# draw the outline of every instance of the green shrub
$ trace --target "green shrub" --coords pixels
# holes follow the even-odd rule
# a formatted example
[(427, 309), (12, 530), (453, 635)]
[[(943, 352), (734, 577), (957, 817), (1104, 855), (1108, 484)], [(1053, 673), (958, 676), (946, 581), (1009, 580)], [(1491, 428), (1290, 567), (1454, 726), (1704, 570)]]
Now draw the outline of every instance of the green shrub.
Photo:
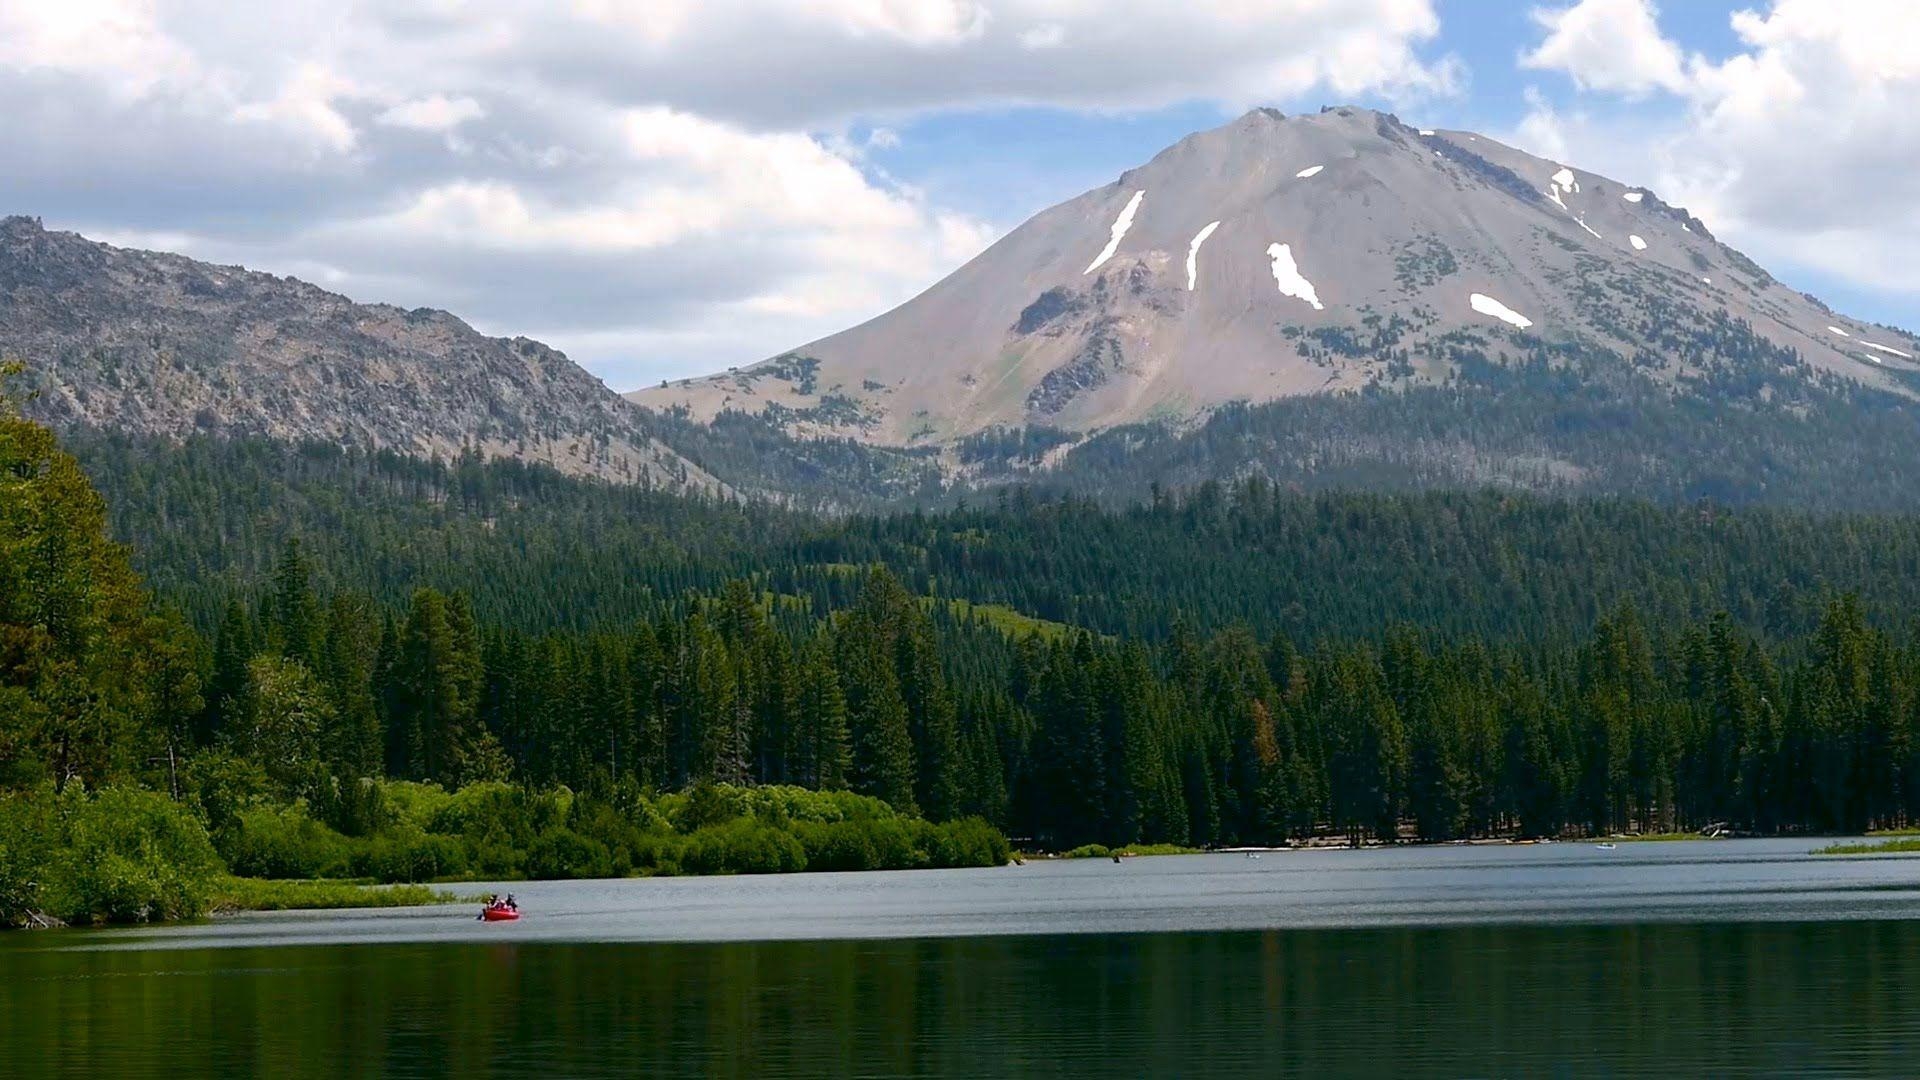
[(137, 789), (109, 787), (89, 796), (73, 788), (59, 798), (58, 812), (63, 838), (41, 881), (40, 895), (47, 913), (70, 922), (142, 922), (196, 917), (207, 910), (211, 889), (221, 870), (219, 859), (199, 819), (164, 795)]
[(1011, 856), (1010, 846), (1004, 835), (989, 823), (979, 818), (968, 818), (933, 826), (928, 848), (933, 866), (946, 868), (996, 866), (1005, 865)]
[(236, 828), (242, 812), (266, 802), (270, 785), (266, 772), (255, 762), (221, 751), (207, 751), (193, 757), (181, 771), (183, 785), (189, 797), (197, 806), (208, 831), (217, 838), (227, 831)]
[(387, 780), (379, 782), (383, 801), (394, 823), (409, 822), (422, 829), (428, 828), (437, 816), (453, 799), (453, 795), (437, 784), (408, 781)]
[(367, 877), (385, 883), (433, 881), (437, 879), (466, 877), (470, 872), (467, 848), (456, 838), (426, 832), (408, 822), (368, 838), (354, 867), (354, 876)]
[(794, 872), (807, 868), (807, 857), (804, 849), (793, 834), (750, 820), (735, 820), (698, 830), (688, 836), (680, 861), (686, 872), (703, 874), (722, 873), (750, 874)]
[(691, 833), (750, 815), (747, 788), (698, 782), (683, 793), (662, 800), (664, 812), (675, 829), (683, 833)]
[(329, 775), (317, 778), (307, 799), (312, 815), (345, 836), (358, 837), (368, 836), (394, 823), (399, 814), (388, 803), (385, 787), (380, 781), (368, 778), (337, 777)]
[(802, 844), (809, 869), (826, 871), (859, 871), (879, 869), (880, 857), (866, 822), (843, 822), (823, 823), (801, 822), (795, 825), (793, 831)]
[(861, 823), (875, 849), (877, 862), (873, 868), (889, 870), (923, 868), (929, 865), (929, 855), (917, 841), (914, 819), (895, 818), (869, 821)]
[(221, 834), (220, 849), (232, 874), (244, 877), (291, 879), (346, 876), (352, 855), (348, 839), (309, 816), (301, 804), (274, 807), (263, 806), (241, 812), (235, 825)]
[(461, 897), (450, 891), (417, 884), (377, 885), (332, 880), (314, 881), (288, 881), (225, 877), (214, 888), (212, 906), (213, 911), (271, 911), (297, 909), (379, 908), (463, 902), (479, 902), (479, 897)]
[(604, 877), (613, 875), (613, 859), (606, 844), (563, 828), (549, 831), (536, 839), (528, 851), (525, 864), (527, 875), (535, 879), (558, 879)]
[(45, 909), (41, 894), (52, 867), (52, 858), (62, 832), (55, 808), (56, 804), (50, 788), (0, 796), (0, 927), (18, 926)]

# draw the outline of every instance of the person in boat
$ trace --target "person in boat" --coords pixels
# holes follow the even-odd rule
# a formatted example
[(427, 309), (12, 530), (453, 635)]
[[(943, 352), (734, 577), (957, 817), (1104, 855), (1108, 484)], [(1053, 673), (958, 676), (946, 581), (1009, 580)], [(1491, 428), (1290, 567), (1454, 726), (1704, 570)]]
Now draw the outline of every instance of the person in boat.
[(516, 911), (518, 910), (516, 901), (512, 894), (508, 894), (502, 904), (505, 909)]

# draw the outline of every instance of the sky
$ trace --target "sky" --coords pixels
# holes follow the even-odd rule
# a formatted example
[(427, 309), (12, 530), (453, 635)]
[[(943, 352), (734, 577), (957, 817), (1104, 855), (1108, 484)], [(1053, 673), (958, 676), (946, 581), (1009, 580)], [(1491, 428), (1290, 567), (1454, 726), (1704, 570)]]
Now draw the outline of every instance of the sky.
[(874, 316), (924, 289), (1035, 212), (1111, 180), (1179, 138), (1260, 105), (1298, 112), (1346, 102), (1388, 109), (1417, 126), (1471, 129), (1627, 184), (1645, 185), (1788, 282), (1855, 316), (1920, 329), (1920, 0), (1559, 0), (1534, 6), (1490, 0), (976, 0), (288, 0), (249, 6), (219, 0), (0, 0), (0, 208), (99, 239), (300, 277), (363, 301), (449, 309), (488, 333), (534, 337), (560, 348), (619, 390), (753, 362)]

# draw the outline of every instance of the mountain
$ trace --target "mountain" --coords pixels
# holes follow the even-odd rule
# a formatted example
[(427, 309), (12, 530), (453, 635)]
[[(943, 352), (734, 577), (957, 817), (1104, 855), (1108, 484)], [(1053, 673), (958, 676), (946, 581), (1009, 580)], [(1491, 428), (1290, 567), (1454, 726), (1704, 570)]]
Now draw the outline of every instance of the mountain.
[(1842, 315), (1781, 283), (1659, 194), (1517, 151), (1466, 131), (1419, 131), (1382, 112), (1338, 107), (1295, 118), (1264, 109), (1185, 139), (1108, 185), (1041, 213), (920, 296), (865, 324), (738, 371), (619, 396), (556, 351), (531, 340), (486, 337), (448, 313), (359, 303), (293, 279), (101, 244), (21, 218), (0, 219), (0, 354), (29, 362), (30, 413), (57, 425), (171, 440), (198, 433), (453, 456), (467, 448), (601, 479), (769, 498), (788, 506), (829, 510), (949, 501), (971, 490), (1015, 481), (1111, 499), (1249, 475), (1308, 488), (1425, 489), (1488, 486), (1869, 510), (1920, 510), (1920, 339)]
[[(1631, 424), (1684, 399), (1803, 411), (1803, 394), (1873, 395), (1904, 405), (1920, 387), (1920, 339), (1838, 314), (1780, 282), (1655, 192), (1532, 156), (1467, 131), (1420, 131), (1378, 111), (1345, 107), (1290, 118), (1267, 108), (1182, 140), (1116, 181), (1040, 213), (920, 296), (866, 323), (738, 371), (635, 392), (630, 400), (708, 418), (736, 411), (765, 415), (792, 431), (841, 433), (877, 445), (938, 447), (961, 469), (1009, 453), (1070, 479), (1102, 433), (1126, 432), (1128, 443), (1173, 437), (1262, 402), (1317, 401), (1337, 411), (1365, 398), (1392, 412), (1428, 392), (1533, 393), (1548, 385), (1567, 402), (1567, 376)], [(1526, 474), (1574, 481), (1608, 471), (1547, 434), (1530, 441), (1497, 427), (1444, 432), (1420, 453), (1449, 461), (1441, 471), (1456, 481)], [(1305, 455), (1369, 452), (1325, 445), (1296, 448)], [(1250, 458), (1212, 471), (1273, 470)]]
[(336, 442), (449, 458), (469, 446), (486, 454), (549, 464), (568, 473), (671, 487), (723, 488), (714, 477), (665, 444), (649, 427), (649, 419), (559, 352), (525, 338), (488, 338), (445, 311), (360, 304), (295, 279), (199, 262), (177, 255), (115, 248), (20, 217), (0, 219), (0, 353), (28, 363), (29, 414), (61, 426), (83, 425), (133, 434), (175, 438), (198, 433)]

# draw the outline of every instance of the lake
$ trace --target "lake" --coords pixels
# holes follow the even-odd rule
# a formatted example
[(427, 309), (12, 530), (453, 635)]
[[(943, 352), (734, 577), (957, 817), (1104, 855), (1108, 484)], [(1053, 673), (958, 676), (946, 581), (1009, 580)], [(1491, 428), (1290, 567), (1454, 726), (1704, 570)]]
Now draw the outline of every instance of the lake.
[(513, 884), (527, 914), (518, 924), (480, 924), (469, 907), (258, 915), (171, 928), (11, 935), (0, 940), (0, 1055), (11, 1075), (802, 1076), (1349, 1076), (1914, 1075), (1920, 1051), (1920, 858), (1811, 858), (1805, 839), (1618, 845), (1461, 846), (1042, 863), (986, 870)]

